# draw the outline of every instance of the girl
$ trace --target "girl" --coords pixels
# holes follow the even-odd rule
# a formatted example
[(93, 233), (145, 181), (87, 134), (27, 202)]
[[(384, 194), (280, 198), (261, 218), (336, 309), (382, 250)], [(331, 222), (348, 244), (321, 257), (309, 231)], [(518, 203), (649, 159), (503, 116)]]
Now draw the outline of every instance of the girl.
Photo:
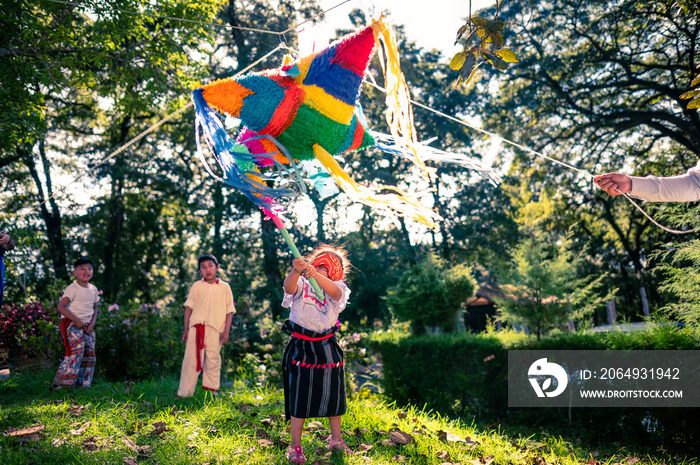
[[(304, 463), (306, 459), (301, 446), (301, 436), (306, 418), (328, 417), (332, 434), (328, 448), (332, 451), (350, 452), (341, 436), (341, 416), (346, 410), (343, 352), (339, 346), (334, 334), (339, 326), (338, 315), (346, 306), (350, 291), (343, 281), (345, 269), (350, 266), (344, 248), (321, 244), (304, 259), (295, 259), (291, 270), (285, 280), (283, 306), (290, 308), (290, 316), (282, 328), (293, 334), (283, 355), (283, 372), (286, 419), (291, 422), (291, 443), (286, 454), (290, 462), (296, 464)], [(323, 300), (319, 300), (309, 282), (309, 278), (315, 278), (323, 292)]]

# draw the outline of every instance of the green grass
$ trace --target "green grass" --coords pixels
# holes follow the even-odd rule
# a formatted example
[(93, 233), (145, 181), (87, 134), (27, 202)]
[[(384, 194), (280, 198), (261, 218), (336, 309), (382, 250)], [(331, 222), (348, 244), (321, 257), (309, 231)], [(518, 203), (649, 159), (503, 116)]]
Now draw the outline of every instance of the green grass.
[[(250, 388), (239, 382), (227, 388), (217, 399), (200, 389), (192, 399), (176, 400), (177, 379), (172, 378), (134, 383), (109, 383), (98, 379), (90, 390), (50, 391), (48, 387), (54, 372), (42, 372), (33, 376), (18, 374), (0, 382), (0, 439), (0, 465), (23, 464), (287, 464), (284, 452), (290, 440), (283, 409), (281, 390)], [(609, 454), (597, 452), (557, 437), (541, 434), (527, 438), (506, 435), (498, 430), (483, 430), (412, 408), (399, 408), (382, 402), (376, 398), (350, 400), (348, 412), (343, 418), (344, 440), (356, 454), (345, 456), (326, 456), (328, 425), (325, 420), (308, 421), (302, 443), (310, 464), (434, 464), (457, 463), (465, 465), (494, 464), (534, 465), (559, 464), (699, 464), (698, 460), (667, 456), (661, 451), (654, 455), (637, 456), (631, 451)], [(31, 426), (44, 426), (38, 433), (19, 436), (8, 435)], [(413, 442), (407, 445), (398, 444), (400, 436), (396, 431), (411, 434)]]

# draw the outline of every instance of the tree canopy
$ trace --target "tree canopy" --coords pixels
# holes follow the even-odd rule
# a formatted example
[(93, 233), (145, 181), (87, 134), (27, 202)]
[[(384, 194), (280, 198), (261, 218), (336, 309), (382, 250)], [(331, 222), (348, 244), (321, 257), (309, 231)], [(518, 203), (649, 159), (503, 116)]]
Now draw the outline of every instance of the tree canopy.
[[(572, 231), (570, 253), (580, 258), (576, 278), (605, 276), (595, 294), (602, 298), (617, 288), (618, 313), (629, 319), (641, 319), (641, 300), (646, 294), (655, 310), (677, 298), (658, 287), (663, 277), (652, 270), (668, 256), (652, 254), (674, 239), (652, 225), (631, 206), (595, 189), (588, 174), (624, 170), (632, 174), (677, 175), (696, 163), (700, 150), (700, 122), (687, 97), (697, 78), (698, 5), (693, 2), (578, 1), (560, 0), (544, 4), (513, 0), (472, 16), (490, 20), (471, 22), (480, 48), (489, 47), (491, 60), (505, 44), (519, 59), (503, 70), (481, 65), (466, 87), (452, 85), (458, 78), (441, 51), (421, 49), (398, 24), (395, 30), (403, 71), (415, 102), (456, 118), (472, 116), (486, 129), (550, 157), (571, 163), (578, 172), (504, 144), (495, 157), (505, 176), (499, 186), (475, 179), (469, 169), (428, 161), (436, 174), (429, 179), (419, 177), (411, 162), (371, 149), (349, 154), (342, 160), (358, 182), (376, 187), (389, 184), (417, 193), (444, 218), (432, 232), (404, 220), (349, 203), (344, 195), (322, 200), (313, 195), (290, 201), (290, 231), (302, 252), (322, 240), (346, 245), (356, 269), (350, 276), (353, 299), (343, 318), (362, 326), (391, 319), (387, 296), (398, 280), (426, 258), (436, 256), (442, 271), (469, 267), (478, 283), (504, 284), (517, 256), (531, 245), (528, 221), (536, 218), (538, 228), (555, 238)], [(195, 152), (192, 111), (182, 111), (193, 88), (206, 81), (234, 75), (279, 45), (279, 33), (321, 12), (315, 0), (274, 3), (266, 0), (185, 2), (177, 0), (162, 2), (95, 0), (78, 3), (15, 0), (7, 3), (0, 24), (0, 137), (0, 198), (5, 206), (0, 219), (20, 243), (9, 257), (9, 298), (49, 298), (67, 282), (70, 261), (87, 253), (99, 264), (95, 279), (107, 302), (181, 302), (196, 273), (195, 259), (202, 251), (217, 254), (237, 300), (245, 303), (251, 314), (281, 319), (282, 280), (292, 260), (273, 225), (238, 192), (214, 181), (202, 170)], [(418, 139), (436, 138), (433, 147), (478, 158), (487, 155), (480, 134), (439, 114), (414, 107)], [(384, 97), (376, 87), (365, 85), (360, 97), (370, 128), (386, 133)], [(678, 217), (693, 209), (646, 206), (648, 210)], [(362, 27), (369, 19), (358, 9), (351, 14), (354, 27)], [(261, 69), (279, 66), (282, 54), (271, 57)], [(293, 30), (282, 37), (292, 50), (297, 42)], [(371, 73), (381, 87), (380, 64), (374, 61)], [(302, 202), (313, 205), (312, 214), (302, 214)]]

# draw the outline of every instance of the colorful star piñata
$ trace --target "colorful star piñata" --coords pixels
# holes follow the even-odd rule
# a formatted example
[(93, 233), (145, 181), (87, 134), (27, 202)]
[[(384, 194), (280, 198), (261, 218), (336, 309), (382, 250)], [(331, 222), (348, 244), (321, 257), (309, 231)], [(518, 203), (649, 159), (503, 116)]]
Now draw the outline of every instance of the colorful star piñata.
[[(332, 156), (375, 145), (375, 140), (368, 130), (359, 105), (360, 88), (365, 73), (381, 37), (386, 49), (387, 120), (395, 139), (410, 147), (415, 143), (413, 122), (406, 83), (400, 70), (396, 44), (388, 27), (381, 18), (359, 32), (344, 37), (320, 51), (293, 62), (287, 56), (281, 68), (219, 80), (194, 91), (193, 98), (197, 115), (197, 144), (201, 132), (212, 149), (224, 174), (223, 179), (213, 174), (200, 150), (200, 155), (209, 172), (219, 180), (239, 189), (257, 205), (277, 214), (285, 210), (276, 199), (297, 194), (293, 189), (272, 188), (265, 182), (273, 178), (259, 170), (275, 166), (274, 176), (311, 177), (322, 198), (338, 191), (330, 178), (354, 200), (376, 207), (384, 207), (433, 227), (438, 215), (395, 187), (380, 186), (395, 193), (379, 194), (355, 183)], [(240, 119), (244, 127), (235, 141), (230, 138), (218, 115), (214, 110)], [(414, 161), (421, 169), (426, 167), (416, 154)]]

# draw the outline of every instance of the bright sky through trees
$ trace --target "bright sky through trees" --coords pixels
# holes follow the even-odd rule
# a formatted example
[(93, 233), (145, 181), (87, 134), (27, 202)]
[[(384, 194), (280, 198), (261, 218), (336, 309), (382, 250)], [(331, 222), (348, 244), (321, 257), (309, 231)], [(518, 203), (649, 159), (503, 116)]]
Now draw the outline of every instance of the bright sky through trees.
[[(420, 46), (427, 49), (435, 48), (441, 50), (448, 56), (453, 52), (459, 51), (459, 47), (453, 46), (457, 31), (469, 14), (470, 0), (433, 0), (429, 2), (413, 0), (351, 0), (327, 13), (323, 24), (307, 28), (299, 34), (301, 52), (306, 53), (323, 48), (334, 36), (335, 28), (352, 28), (347, 15), (354, 9), (358, 8), (365, 12), (368, 18), (376, 17), (386, 10), (390, 13), (388, 17), (390, 24), (401, 24), (405, 26), (408, 38), (415, 41)], [(472, 13), (494, 4), (494, 0), (471, 0)], [(324, 0), (320, 2), (322, 8), (326, 10), (338, 4), (342, 0)]]

